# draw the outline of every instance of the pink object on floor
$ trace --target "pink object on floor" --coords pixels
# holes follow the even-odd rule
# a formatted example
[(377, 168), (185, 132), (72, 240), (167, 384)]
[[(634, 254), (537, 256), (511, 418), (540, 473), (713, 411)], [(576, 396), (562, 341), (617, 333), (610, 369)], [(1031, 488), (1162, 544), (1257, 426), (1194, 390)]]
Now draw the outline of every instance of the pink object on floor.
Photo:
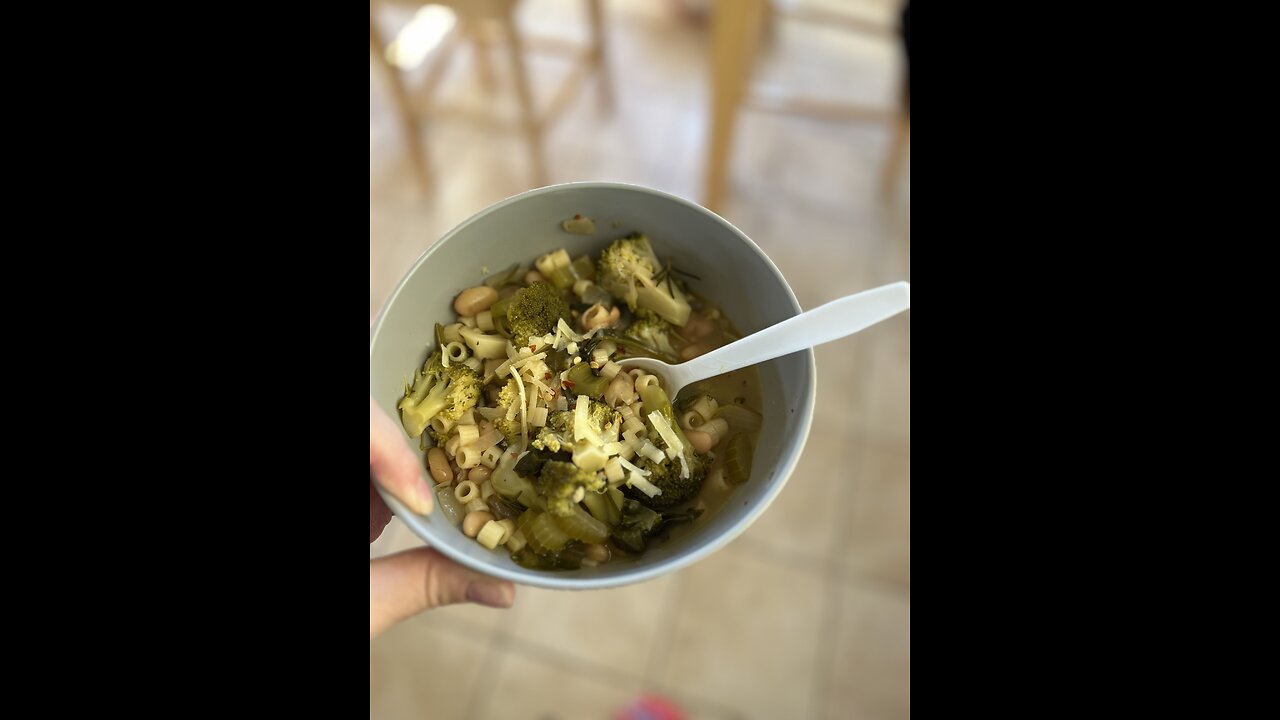
[(654, 695), (642, 695), (628, 707), (621, 711), (615, 716), (614, 720), (686, 720), (686, 716), (683, 710), (667, 699)]

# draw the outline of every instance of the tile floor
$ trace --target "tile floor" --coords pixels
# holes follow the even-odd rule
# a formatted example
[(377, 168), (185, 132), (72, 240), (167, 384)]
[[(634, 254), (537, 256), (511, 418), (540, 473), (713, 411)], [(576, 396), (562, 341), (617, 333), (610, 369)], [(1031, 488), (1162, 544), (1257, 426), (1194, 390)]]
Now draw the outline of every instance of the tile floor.
[[(520, 588), (515, 608), (504, 612), (469, 606), (435, 610), (391, 629), (370, 643), (370, 716), (380, 718), (610, 718), (644, 691), (664, 694), (696, 718), (906, 718), (910, 711), (910, 313), (816, 350), (822, 390), (805, 455), (780, 498), (747, 533), (716, 555), (679, 573), (642, 585), (585, 594)], [(876, 200), (875, 187), (889, 137), (887, 129), (744, 112), (740, 118), (730, 199), (721, 213), (760, 244), (788, 278), (805, 309), (890, 280), (910, 280), (909, 172), (905, 173), (890, 206)], [(608, 0), (607, 28), (618, 107), (614, 116), (599, 113), (589, 85), (546, 139), (551, 182), (598, 179), (640, 183), (698, 200), (708, 101), (705, 36), (671, 17), (669, 1)], [(484, 206), (529, 188), (524, 146), (518, 136), (442, 119), (422, 124), (440, 184), (427, 196), (415, 186), (380, 78), (370, 67), (370, 312), (372, 316), (403, 272), (434, 239)], [(844, 99), (889, 105), (897, 67), (896, 50), (886, 43), (783, 22), (756, 77)], [(489, 94), (481, 89), (465, 47), (439, 91), (454, 101), (513, 118), (510, 89), (501, 83)], [(576, 0), (525, 0), (519, 22), (530, 32), (579, 39), (585, 35), (581, 6)], [(421, 543), (395, 520), (370, 550), (371, 558)], [(535, 93), (545, 99), (565, 68), (559, 62), (534, 61)], [(892, 17), (892, 0), (861, 0), (862, 16)], [(391, 25), (408, 17), (393, 12), (383, 17)]]

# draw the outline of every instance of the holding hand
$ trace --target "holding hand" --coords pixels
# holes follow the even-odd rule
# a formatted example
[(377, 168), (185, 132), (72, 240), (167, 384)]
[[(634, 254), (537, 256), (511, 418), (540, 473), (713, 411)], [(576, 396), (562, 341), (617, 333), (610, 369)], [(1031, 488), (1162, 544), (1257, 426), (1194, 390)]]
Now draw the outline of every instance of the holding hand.
[[(499, 608), (510, 607), (514, 600), (515, 589), (512, 583), (488, 577), (462, 567), (430, 548), (418, 548), (370, 561), (370, 638), (393, 624), (422, 611), (449, 604), (468, 602)], [(370, 543), (378, 539), (393, 513), (374, 488), (375, 482), (415, 512), (422, 514), (430, 513), (433, 505), (431, 487), (424, 475), (417, 457), (404, 441), (404, 432), (370, 399)]]

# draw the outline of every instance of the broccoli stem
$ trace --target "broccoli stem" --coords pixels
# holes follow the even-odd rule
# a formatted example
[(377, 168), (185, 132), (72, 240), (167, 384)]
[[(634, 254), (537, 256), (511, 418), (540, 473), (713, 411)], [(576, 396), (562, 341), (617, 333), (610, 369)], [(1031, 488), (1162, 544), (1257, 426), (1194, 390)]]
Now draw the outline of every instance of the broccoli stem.
[(575, 504), (571, 515), (565, 516), (555, 516), (554, 520), (565, 534), (574, 539), (589, 543), (597, 544), (605, 542), (609, 535), (609, 530), (604, 522), (594, 517), (580, 506)]
[(601, 522), (611, 527), (616, 526), (620, 520), (620, 512), (611, 499), (607, 494), (587, 493), (584, 498), (583, 502), (591, 515)]
[(431, 388), (426, 397), (415, 406), (415, 412), (426, 417), (428, 421), (447, 407), (448, 401), (447, 394), (449, 383), (445, 381), (439, 381)]
[(556, 267), (551, 270), (547, 279), (558, 289), (563, 290), (570, 287), (575, 283), (577, 278), (575, 278), (571, 270), (567, 267)]
[(750, 478), (752, 461), (752, 448), (747, 434), (740, 433), (735, 435), (728, 441), (724, 454), (724, 476), (726, 481), (733, 485), (742, 484)]
[(646, 286), (638, 289), (636, 303), (640, 307), (653, 311), (665, 320), (678, 327), (683, 327), (688, 321), (691, 310), (687, 300), (678, 289), (671, 289), (672, 294), (668, 294), (659, 288)]
[(673, 431), (682, 444), (686, 454), (692, 453), (692, 446), (679, 425), (674, 419), (674, 410), (665, 390), (655, 384), (651, 384), (641, 390), (639, 394), (644, 408), (645, 415), (656, 410), (660, 411), (668, 421)]
[(596, 273), (594, 263), (592, 259), (589, 255), (582, 255), (571, 263), (574, 273), (581, 279), (585, 279), (594, 281)]
[(492, 288), (497, 289), (507, 284), (516, 282), (519, 276), (520, 264), (515, 263), (501, 273), (494, 275), (483, 281), (485, 285)]
[(600, 399), (609, 385), (610, 379), (595, 375), (588, 363), (583, 362), (571, 367), (565, 380), (574, 384), (570, 387), (575, 395), (586, 395), (591, 398)]
[(643, 404), (645, 415), (656, 410), (661, 412), (665, 410), (664, 415), (673, 416), (674, 411), (666, 392), (658, 384), (650, 384), (639, 391), (641, 400)]
[(415, 405), (419, 404), (432, 388), (433, 386), (425, 371), (420, 371), (411, 393), (407, 398)]

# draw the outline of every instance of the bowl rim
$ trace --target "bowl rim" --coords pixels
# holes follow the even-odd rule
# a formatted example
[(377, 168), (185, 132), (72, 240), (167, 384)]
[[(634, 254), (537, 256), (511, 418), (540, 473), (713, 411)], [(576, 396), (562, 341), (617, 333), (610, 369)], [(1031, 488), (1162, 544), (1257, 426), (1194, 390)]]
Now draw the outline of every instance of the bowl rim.
[[(500, 578), (522, 585), (561, 590), (590, 590), (617, 587), (643, 582), (675, 572), (710, 556), (744, 533), (772, 503), (790, 479), (806, 444), (811, 429), (816, 401), (817, 375), (814, 349), (804, 349), (811, 380), (800, 407), (800, 431), (796, 440), (779, 460), (777, 480), (764, 497), (720, 535), (692, 550), (647, 567), (610, 576), (573, 578), (548, 572), (539, 572), (518, 567), (514, 570), (477, 561), (452, 547), (447, 541), (437, 541), (436, 533), (414, 513), (375, 483), (374, 487), (399, 519), (429, 546), (461, 565), (487, 576)], [(482, 217), (518, 202), (542, 195), (562, 192), (568, 189), (610, 189), (654, 195), (710, 216), (736, 234), (766, 265), (780, 282), (796, 315), (803, 311), (792, 289), (779, 269), (751, 238), (720, 215), (685, 198), (638, 184), (597, 181), (576, 181), (546, 186), (522, 192), (492, 204), (471, 215), (430, 245), (412, 264), (380, 307), (370, 331), (370, 360), (389, 306), (394, 302), (409, 280), (437, 249)]]

